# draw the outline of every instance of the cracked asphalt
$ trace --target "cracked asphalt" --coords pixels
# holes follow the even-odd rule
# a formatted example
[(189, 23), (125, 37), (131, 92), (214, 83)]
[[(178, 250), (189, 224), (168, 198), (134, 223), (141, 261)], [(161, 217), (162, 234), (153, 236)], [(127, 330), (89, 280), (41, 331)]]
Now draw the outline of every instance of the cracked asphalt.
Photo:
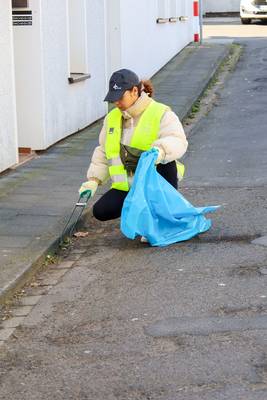
[[(266, 400), (267, 396), (267, 246), (250, 244), (255, 238), (267, 235), (267, 142), (266, 129), (267, 59), (265, 38), (243, 38), (235, 40), (244, 46), (244, 52), (235, 70), (228, 78), (220, 91), (216, 105), (194, 128), (189, 137), (190, 146), (186, 161), (188, 174), (181, 188), (182, 193), (195, 205), (222, 204), (221, 209), (212, 215), (213, 227), (209, 232), (189, 241), (163, 248), (154, 248), (124, 238), (120, 232), (119, 221), (102, 223), (89, 218), (86, 226), (89, 236), (75, 240), (68, 250), (62, 253), (62, 261), (74, 263), (56, 284), (27, 288), (27, 294), (44, 294), (9, 340), (2, 346), (0, 356), (0, 378), (1, 400), (83, 399), (89, 400)], [(266, 25), (255, 25), (262, 36), (266, 35)], [(227, 28), (244, 29), (235, 22)], [(227, 22), (223, 22), (221, 31), (226, 32)], [(49, 266), (43, 277), (49, 277)]]

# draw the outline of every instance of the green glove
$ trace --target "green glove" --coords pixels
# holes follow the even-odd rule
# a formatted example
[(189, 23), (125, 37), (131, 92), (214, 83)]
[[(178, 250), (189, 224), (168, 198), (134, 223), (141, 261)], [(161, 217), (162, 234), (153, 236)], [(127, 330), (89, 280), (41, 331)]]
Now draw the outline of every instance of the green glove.
[(79, 190), (79, 195), (83, 197), (90, 193), (91, 193), (91, 199), (95, 194), (96, 192), (98, 187), (98, 183), (97, 182), (93, 180), (89, 180), (89, 181), (83, 183)]

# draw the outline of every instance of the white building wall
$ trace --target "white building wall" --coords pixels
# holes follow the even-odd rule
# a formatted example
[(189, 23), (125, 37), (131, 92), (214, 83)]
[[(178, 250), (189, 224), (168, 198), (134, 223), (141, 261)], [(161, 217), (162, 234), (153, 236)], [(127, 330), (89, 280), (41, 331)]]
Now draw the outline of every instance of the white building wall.
[(203, 13), (212, 12), (216, 13), (219, 12), (239, 12), (240, 0), (203, 0)]
[(70, 73), (70, 69), (69, 56), (67, 16), (66, 3), (61, 0), (42, 0), (43, 48), (45, 115), (46, 137), (45, 143), (46, 147), (63, 138), (83, 128), (103, 116), (106, 110), (106, 107), (103, 101), (105, 94), (106, 87), (105, 54), (105, 22), (104, 1), (100, 0), (89, 1), (85, 0), (87, 5), (86, 11), (87, 31), (87, 51), (86, 51), (88, 71), (71, 71), (74, 72), (87, 72), (91, 74), (91, 78), (87, 80), (69, 85), (68, 80)]
[(11, 1), (0, 0), (0, 61), (1, 59), (0, 66), (0, 172), (14, 165), (18, 161), (17, 144), (16, 115), (15, 101), (14, 78), (13, 42), (12, 35)]
[(43, 76), (42, 41), (40, 5), (41, 0), (30, 0), (29, 4), (32, 11), (32, 25), (13, 26), (14, 36), (14, 47), (15, 67), (16, 89), (17, 112), (18, 130), (18, 146), (36, 149), (40, 149), (45, 148), (45, 142), (44, 137), (45, 129), (43, 115), (44, 104), (43, 93), (44, 81)]
[[(65, 137), (87, 126), (103, 116), (107, 110), (107, 104), (103, 102), (107, 90), (109, 77), (114, 70), (125, 67), (135, 70), (142, 78), (150, 77), (155, 73), (184, 47), (193, 40), (193, 0), (110, 0), (29, 0), (29, 7), (33, 12), (33, 26), (15, 26), (16, 85), (17, 91), (19, 146), (40, 150), (46, 148)], [(69, 85), (68, 79), (70, 72), (81, 72), (91, 74), (91, 79)], [(165, 18), (187, 16), (188, 20), (183, 22), (156, 24), (157, 17)], [(73, 51), (73, 43), (87, 47), (84, 53)], [(85, 14), (72, 11), (76, 5), (84, 7)], [(75, 16), (81, 21), (76, 31), (72, 26)], [(73, 53), (79, 58), (79, 63), (73, 63)]]
[[(33, 25), (14, 27), (15, 35), (16, 76), (18, 99), (18, 107), (19, 147), (29, 147), (35, 150), (45, 149), (61, 139), (83, 128), (103, 116), (106, 111), (106, 106), (103, 102), (106, 89), (105, 15), (104, 0), (95, 0), (91, 1), (85, 0), (86, 20), (87, 25), (84, 34), (88, 37), (80, 39), (87, 43), (86, 54), (88, 71), (71, 71), (70, 64), (68, 13), (67, 1), (57, 0), (30, 0), (29, 8), (33, 10)], [(68, 79), (70, 72), (87, 72), (91, 73), (91, 79), (69, 85)]]
[[(142, 0), (123, 0), (120, 2), (121, 34), (121, 67), (133, 69), (136, 73), (142, 77), (150, 77), (154, 74), (182, 49), (193, 40), (193, 4), (191, 0), (146, 0), (146, 3)], [(164, 18), (179, 17), (184, 16), (189, 17), (187, 21), (183, 22), (179, 21), (172, 23), (157, 24), (156, 21), (159, 17)]]
[(122, 45), (121, 22), (121, 0), (111, 0), (113, 1), (106, 0), (106, 53), (107, 57), (106, 61), (107, 81), (108, 84), (108, 79), (114, 71), (121, 68), (121, 49)]

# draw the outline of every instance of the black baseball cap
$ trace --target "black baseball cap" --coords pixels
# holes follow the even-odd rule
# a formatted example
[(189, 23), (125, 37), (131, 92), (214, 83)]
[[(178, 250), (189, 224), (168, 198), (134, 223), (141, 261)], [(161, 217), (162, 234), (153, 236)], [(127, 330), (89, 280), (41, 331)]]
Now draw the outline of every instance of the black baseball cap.
[(109, 81), (109, 90), (104, 100), (104, 101), (113, 102), (118, 101), (123, 95), (125, 91), (130, 89), (135, 86), (138, 86), (140, 82), (139, 77), (132, 71), (128, 69), (120, 69), (122, 70), (115, 71), (112, 75)]

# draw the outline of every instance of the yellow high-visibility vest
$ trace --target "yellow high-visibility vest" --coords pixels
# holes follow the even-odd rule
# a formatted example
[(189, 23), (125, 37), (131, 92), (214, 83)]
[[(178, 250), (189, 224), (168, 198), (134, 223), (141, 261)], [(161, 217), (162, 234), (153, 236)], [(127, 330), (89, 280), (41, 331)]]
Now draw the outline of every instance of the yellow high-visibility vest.
[[(109, 166), (109, 172), (112, 182), (112, 188), (124, 191), (129, 191), (127, 172), (120, 158), (120, 146), (122, 131), (122, 113), (117, 107), (108, 113), (106, 123), (107, 127), (105, 147), (106, 156)], [(163, 115), (170, 107), (152, 100), (148, 107), (143, 113), (133, 133), (130, 145), (128, 146), (141, 150), (146, 151), (150, 149), (152, 144), (157, 140), (160, 127), (160, 122)]]

